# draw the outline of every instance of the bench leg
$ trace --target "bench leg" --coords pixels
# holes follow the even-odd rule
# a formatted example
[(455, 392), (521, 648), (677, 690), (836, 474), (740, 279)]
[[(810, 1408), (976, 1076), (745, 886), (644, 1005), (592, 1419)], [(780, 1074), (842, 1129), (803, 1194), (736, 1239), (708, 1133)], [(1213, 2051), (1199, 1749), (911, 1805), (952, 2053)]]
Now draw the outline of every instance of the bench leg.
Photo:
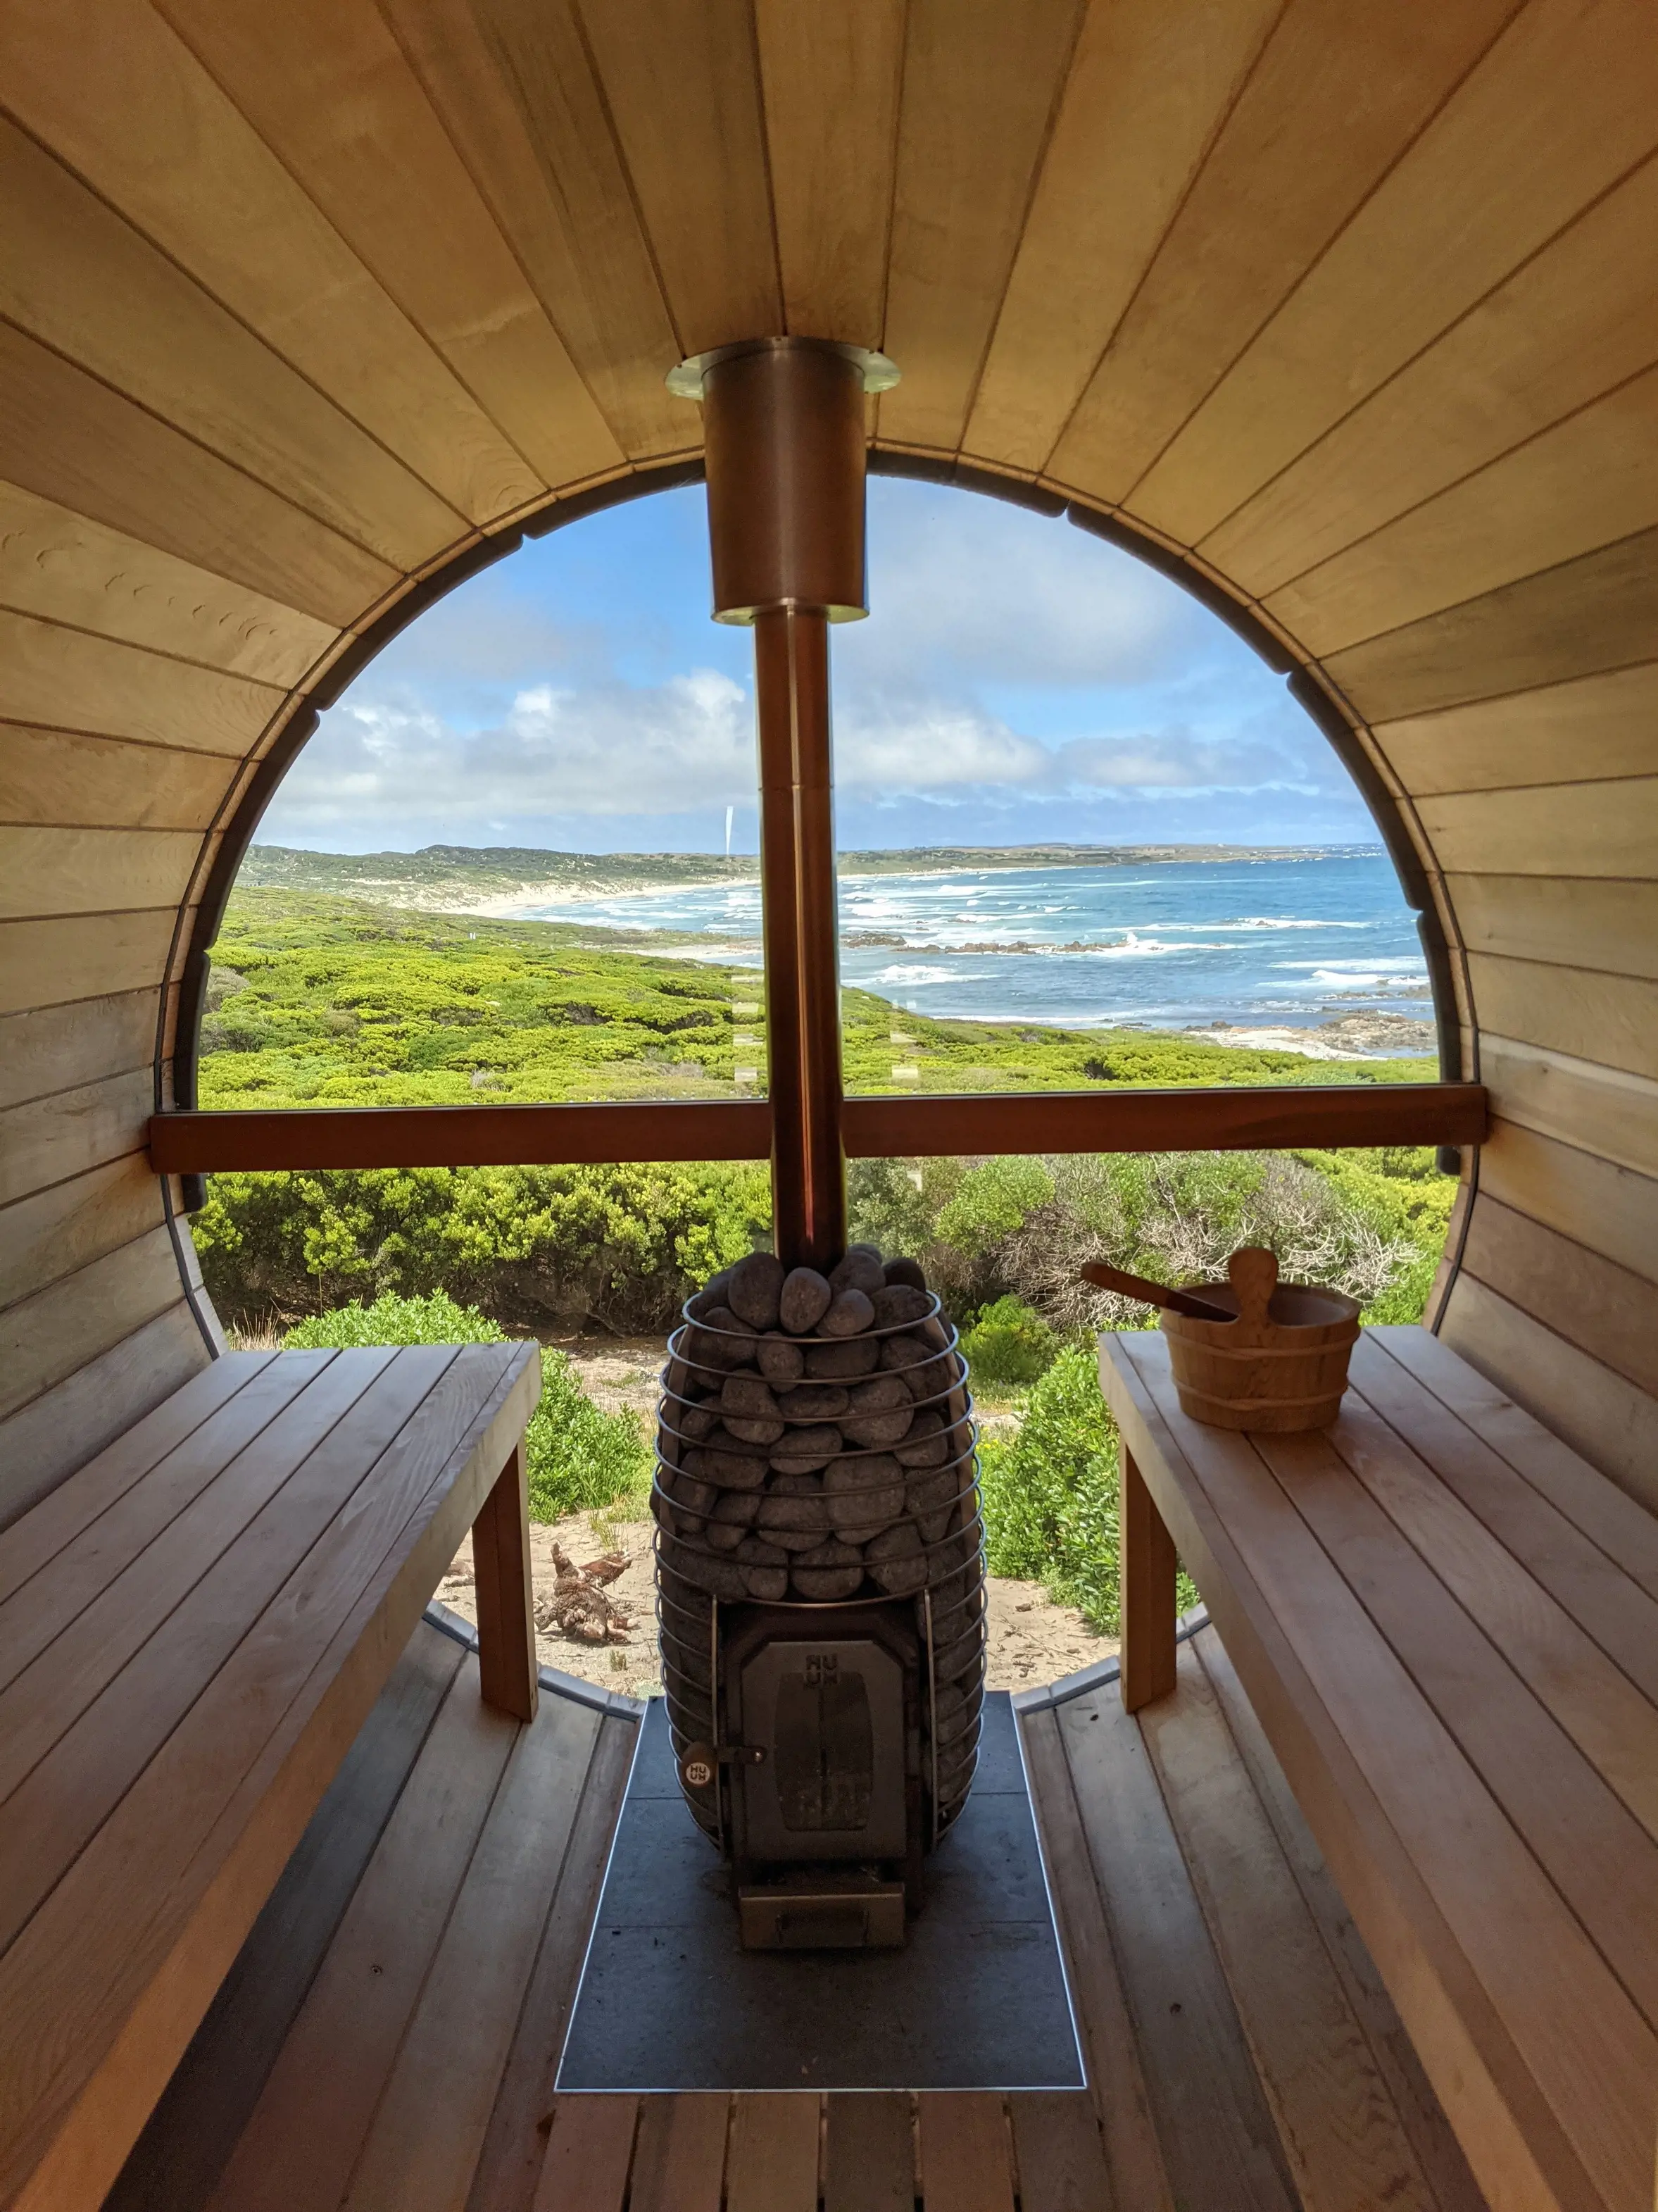
[(527, 1474), (524, 1446), (520, 1439), (493, 1487), (472, 1528), (482, 1692), (484, 1701), (522, 1721), (532, 1720), (537, 1707), (537, 1673), (527, 1511)]
[(1120, 1685), (1124, 1707), (1131, 1712), (1172, 1691), (1176, 1680), (1175, 1613), (1176, 1555), (1174, 1544), (1140, 1473), (1125, 1447), (1122, 1452), (1120, 1511), (1120, 1544), (1121, 1631)]

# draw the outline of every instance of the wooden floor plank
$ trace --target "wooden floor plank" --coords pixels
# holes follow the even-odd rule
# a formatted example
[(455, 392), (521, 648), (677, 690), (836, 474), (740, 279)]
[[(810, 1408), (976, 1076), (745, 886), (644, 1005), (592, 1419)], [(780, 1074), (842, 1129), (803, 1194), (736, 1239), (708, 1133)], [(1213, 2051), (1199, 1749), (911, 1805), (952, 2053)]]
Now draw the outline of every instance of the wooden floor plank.
[(553, 2083), (614, 1831), (639, 1736), (638, 1721), (613, 1713), (603, 1721), (490, 2120), (468, 2203), (468, 2212), (530, 2212), (555, 2101)]
[(904, 2093), (832, 2093), (827, 2099), (824, 2154), (823, 2212), (913, 2212), (918, 2195), (914, 2130), (910, 2097)]
[(1221, 1642), (1212, 1626), (1202, 1631), (1193, 1643), (1229, 1724), (1230, 1733), (1357, 2019), (1361, 2021), (1419, 2164), (1430, 2179), (1441, 2212), (1485, 2212), (1485, 2203), (1379, 1973), (1326, 1864)]
[(1015, 2212), (1010, 2136), (1005, 2098), (993, 2093), (928, 2093), (918, 2098), (921, 2201), (927, 2212)]
[(344, 2198), (341, 2212), (373, 2212), (394, 2203), (401, 2212), (450, 2212), (466, 2200), (600, 1725), (592, 1709), (560, 1699), (550, 1702), (544, 1719), (521, 1728)]
[(1123, 1711), (1113, 1687), (1061, 1707), (1060, 1733), (1138, 2037), (1149, 2098), (1175, 2203), (1196, 2212), (1295, 2212), (1295, 2193), (1237, 2016), (1135, 1719)]
[(214, 2212), (337, 2212), (518, 1733), (518, 1727), (481, 1704), (476, 1657), (465, 1657), (404, 1790), (213, 2199)]
[(1257, 1440), (1261, 1456), (1473, 1766), (1650, 2024), (1658, 2024), (1658, 1931), (1649, 1908), (1658, 1872), (1658, 1850), (1639, 1823), (1546, 1709), (1530, 1682), (1515, 1671), (1435, 1571), (1352, 1478), (1330, 1440), (1316, 1433)]
[(1305, 2212), (1336, 2212), (1352, 2204), (1384, 2203), (1397, 2212), (1435, 2212), (1433, 2195), (1411, 2148), (1389, 2092), (1239, 1755), (1197, 1655), (1189, 1643), (1180, 1652), (1176, 1692), (1141, 1715), (1142, 1733), (1229, 1984)]
[(0, 1605), (178, 1447), (197, 1432), (222, 1407), (257, 1378), (276, 1355), (243, 1352), (212, 1361), (32, 1508), (23, 1521), (0, 1534)]
[(212, 2191), (257, 2101), (464, 1656), (459, 1644), (422, 1623), (313, 1820), (110, 2196), (104, 2212), (198, 2212)]
[(532, 2212), (623, 2212), (641, 2100), (636, 2095), (619, 2094), (572, 2094), (560, 2098), (553, 2112), (546, 2149), (532, 2202)]
[(1087, 2072), (1102, 2126), (1117, 2202), (1125, 2212), (1173, 2212), (1173, 2200), (1151, 2114), (1137, 2040), (1054, 1710), (1022, 1715), (1019, 1723), (1035, 1812), (1085, 2055)]
[(1106, 2163), (1100, 2125), (1090, 2097), (1080, 2092), (1024, 2092), (1009, 2097), (1021, 2212), (1119, 2212)]
[(726, 2212), (817, 2212), (822, 2100), (816, 2094), (784, 2093), (768, 2094), (739, 2094), (735, 2100), (727, 2167)]
[(629, 2212), (720, 2212), (731, 2101), (725, 2094), (689, 2094), (644, 2097), (635, 2148)]

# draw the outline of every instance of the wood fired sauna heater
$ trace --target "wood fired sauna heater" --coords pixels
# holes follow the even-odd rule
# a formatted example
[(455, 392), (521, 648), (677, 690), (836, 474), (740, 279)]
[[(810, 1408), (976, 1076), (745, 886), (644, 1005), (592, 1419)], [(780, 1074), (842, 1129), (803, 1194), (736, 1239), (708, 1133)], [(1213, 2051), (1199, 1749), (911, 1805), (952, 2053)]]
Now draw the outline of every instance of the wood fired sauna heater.
[(984, 1673), (984, 1575), (970, 1396), (956, 1336), (911, 1261), (884, 1265), (871, 1247), (854, 1247), (828, 1277), (756, 1254), (689, 1301), (664, 1370), (656, 1474), (658, 1617), (669, 1718), (682, 1786), (693, 1814), (731, 1863), (744, 1942), (754, 1948), (896, 1944), (921, 1897), (922, 1860), (963, 1808), (976, 1762)]

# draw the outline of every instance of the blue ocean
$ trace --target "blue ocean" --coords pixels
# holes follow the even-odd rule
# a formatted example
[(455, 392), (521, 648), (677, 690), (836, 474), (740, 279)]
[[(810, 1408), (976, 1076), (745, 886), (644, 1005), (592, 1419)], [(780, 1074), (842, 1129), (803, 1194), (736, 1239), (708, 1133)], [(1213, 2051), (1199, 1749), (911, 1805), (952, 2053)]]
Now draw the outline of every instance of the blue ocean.
[[(1384, 852), (1361, 848), (1333, 854), (879, 876), (843, 875), (840, 890), (842, 979), (923, 1015), (1081, 1029), (1122, 1025), (1183, 1030), (1224, 1022), (1247, 1028), (1309, 1028), (1345, 1015), (1379, 1010), (1426, 1019), (1432, 1011), (1416, 927)], [(761, 921), (757, 884), (667, 890), (528, 908), (536, 917), (698, 933), (700, 957), (728, 963), (756, 963)]]

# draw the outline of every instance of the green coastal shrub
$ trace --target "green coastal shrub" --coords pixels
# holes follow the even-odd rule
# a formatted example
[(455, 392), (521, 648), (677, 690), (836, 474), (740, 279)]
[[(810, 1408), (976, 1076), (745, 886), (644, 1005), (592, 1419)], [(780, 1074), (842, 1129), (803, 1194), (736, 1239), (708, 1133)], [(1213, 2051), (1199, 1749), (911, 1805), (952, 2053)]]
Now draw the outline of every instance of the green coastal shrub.
[[(1119, 1455), (1116, 1434), (1101, 1391), (1095, 1357), (1090, 1350), (1073, 1346), (1062, 1351), (1025, 1399), (1021, 1428), (1011, 1441), (988, 1440), (981, 1449), (981, 1481), (988, 1564), (993, 1575), (1042, 1581), (1056, 1601), (1078, 1607), (1092, 1627), (1107, 1635), (1120, 1633)], [(1195, 1588), (1182, 1571), (1177, 1585), (1177, 1603), (1182, 1612), (1198, 1602)]]
[(982, 1309), (962, 1337), (961, 1346), (976, 1384), (983, 1386), (1022, 1386), (1035, 1382), (1050, 1367), (1060, 1349), (1060, 1340), (1040, 1315), (1017, 1297), (1009, 1294)]
[[(531, 1517), (547, 1523), (579, 1511), (600, 1510), (626, 1500), (642, 1504), (650, 1485), (650, 1459), (637, 1418), (628, 1410), (608, 1414), (588, 1398), (564, 1352), (542, 1348), (543, 1391), (525, 1433)], [(366, 1306), (359, 1301), (306, 1320), (287, 1332), (285, 1345), (297, 1348), (503, 1341), (507, 1333), (485, 1315), (440, 1292), (414, 1298), (384, 1294)]]

